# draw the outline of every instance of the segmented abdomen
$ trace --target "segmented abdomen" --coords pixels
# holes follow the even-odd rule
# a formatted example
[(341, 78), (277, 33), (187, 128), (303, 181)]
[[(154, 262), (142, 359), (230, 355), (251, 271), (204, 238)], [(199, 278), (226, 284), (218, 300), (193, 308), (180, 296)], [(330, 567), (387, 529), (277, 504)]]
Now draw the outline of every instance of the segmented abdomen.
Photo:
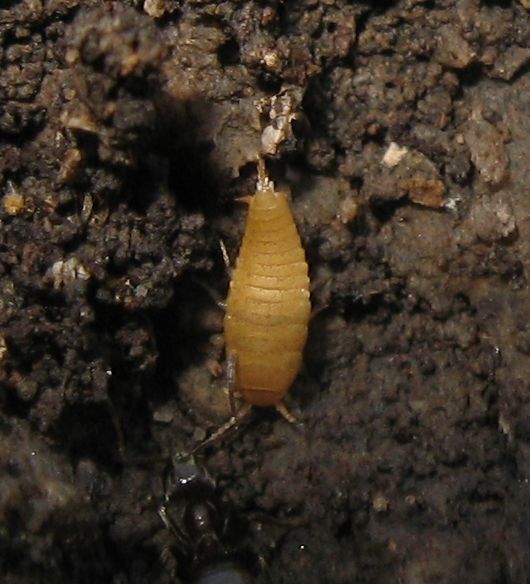
[(259, 193), (260, 201), (250, 200), (246, 230), (231, 282), (225, 319), (225, 337), (227, 353), (235, 355), (237, 388), (249, 402), (255, 405), (274, 405), (282, 399), (294, 380), (300, 368), (310, 314), (309, 286), (308, 269), (303, 248), (285, 195), (270, 192), (271, 198), (264, 201), (264, 193)]

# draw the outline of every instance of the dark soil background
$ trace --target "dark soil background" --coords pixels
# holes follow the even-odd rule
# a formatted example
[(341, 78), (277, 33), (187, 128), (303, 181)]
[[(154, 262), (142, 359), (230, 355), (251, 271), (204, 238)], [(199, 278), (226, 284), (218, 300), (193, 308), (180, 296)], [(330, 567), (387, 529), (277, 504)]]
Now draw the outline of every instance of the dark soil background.
[(247, 567), (261, 583), (522, 583), (530, 581), (530, 298), (527, 279), (530, 268), (530, 5), (528, 0), (271, 1), (135, 0), (3, 0), (0, 9), (0, 574), (6, 583), (180, 582), (185, 566), (167, 567), (169, 535), (158, 516), (166, 454), (190, 450), (230, 417), (223, 385), (222, 313), (209, 296), (225, 297), (228, 283), (218, 244), (221, 238), (235, 258), (244, 225), (244, 209), (233, 199), (253, 191), (264, 120), (256, 102), (285, 90), (297, 97), (293, 133), (267, 161), (273, 180), (289, 190), (311, 269), (315, 309), (303, 370), (289, 396), (288, 407), (304, 423), (301, 431), (273, 411), (257, 410), (237, 437), (206, 449), (198, 460), (217, 481), (220, 497), (242, 524), (234, 546), (257, 560)]

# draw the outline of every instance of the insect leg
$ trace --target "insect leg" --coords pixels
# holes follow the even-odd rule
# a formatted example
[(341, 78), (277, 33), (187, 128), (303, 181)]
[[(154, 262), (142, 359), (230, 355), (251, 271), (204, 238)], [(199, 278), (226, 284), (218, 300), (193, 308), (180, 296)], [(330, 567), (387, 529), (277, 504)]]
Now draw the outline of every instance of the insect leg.
[(219, 245), (224, 264), (228, 274), (230, 274), (232, 270), (231, 268), (231, 264), (229, 255), (225, 244), (223, 240), (219, 238)]
[(177, 540), (181, 546), (189, 545), (189, 539), (175, 521), (173, 521), (168, 512), (166, 505), (161, 505), (158, 510), (158, 514), (163, 523), (166, 528), (173, 536)]
[(285, 420), (290, 423), (296, 425), (302, 425), (302, 423), (292, 414), (289, 411), (283, 402), (279, 403), (275, 405), (276, 410), (280, 413)]
[(237, 410), (235, 398), (236, 386), (236, 377), (237, 355), (235, 351), (230, 351), (227, 356), (226, 367), (226, 380), (228, 391), (228, 395), (230, 408), (232, 417), (237, 417)]
[(222, 300), (220, 294), (215, 290), (203, 281), (193, 276), (192, 275), (191, 279), (195, 284), (199, 286), (207, 293), (210, 298), (223, 312), (226, 308), (226, 304), (224, 300)]
[[(213, 301), (221, 310), (226, 311), (226, 302), (215, 289), (212, 288), (203, 281), (197, 278), (192, 276), (192, 281), (203, 289)], [(230, 259), (225, 245), (223, 241), (219, 239), (219, 245), (224, 264), (229, 276), (231, 276), (232, 269), (230, 265)]]
[(220, 441), (225, 438), (231, 433), (236, 433), (240, 428), (241, 423), (247, 420), (252, 409), (250, 404), (245, 403), (237, 412), (236, 415), (233, 416), (224, 424), (210, 436), (202, 441), (191, 451), (191, 455), (195, 455), (199, 453), (209, 446), (210, 446)]
[(323, 305), (318, 307), (314, 307), (311, 312), (309, 321), (310, 320), (311, 321), (321, 314), (323, 312), (327, 310), (330, 306), (329, 304), (325, 304)]
[(160, 560), (166, 571), (169, 575), (172, 581), (177, 581), (177, 564), (174, 556), (168, 544), (163, 546), (160, 556)]
[(219, 441), (224, 438), (231, 432), (237, 432), (241, 423), (246, 421), (250, 414), (252, 409), (251, 404), (245, 403), (239, 408), (236, 403), (236, 393), (237, 389), (236, 376), (237, 354), (234, 350), (227, 354), (226, 373), (226, 378), (230, 408), (232, 414), (230, 419), (210, 436), (201, 442), (192, 450), (191, 454), (193, 455), (201, 451), (205, 448)]

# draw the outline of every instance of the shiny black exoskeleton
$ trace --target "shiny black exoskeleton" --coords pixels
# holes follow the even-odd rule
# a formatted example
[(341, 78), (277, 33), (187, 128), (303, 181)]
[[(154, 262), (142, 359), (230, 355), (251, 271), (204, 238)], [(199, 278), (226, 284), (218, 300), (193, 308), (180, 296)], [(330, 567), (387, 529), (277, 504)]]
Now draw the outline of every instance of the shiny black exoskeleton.
[(255, 562), (253, 555), (245, 552), (239, 545), (242, 530), (236, 519), (227, 507), (220, 499), (214, 481), (191, 460), (175, 459), (165, 475), (165, 501), (159, 509), (159, 514), (167, 529), (173, 534), (174, 542), (170, 550), (177, 562), (179, 578), (192, 584), (251, 584), (254, 580), (246, 566)]

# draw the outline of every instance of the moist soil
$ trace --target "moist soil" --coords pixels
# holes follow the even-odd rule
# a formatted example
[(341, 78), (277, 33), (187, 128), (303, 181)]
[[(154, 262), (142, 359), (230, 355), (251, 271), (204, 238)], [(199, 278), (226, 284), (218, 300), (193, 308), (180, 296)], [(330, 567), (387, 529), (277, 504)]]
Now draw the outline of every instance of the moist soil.
[[(311, 273), (313, 314), (302, 370), (285, 403), (299, 423), (290, 425), (274, 410), (256, 408), (238, 432), (213, 442), (195, 457), (195, 465), (215, 480), (221, 515), (236, 517), (237, 532), (219, 525), (208, 532), (232, 561), (232, 576), (247, 570), (258, 583), (522, 583), (530, 581), (530, 300), (527, 278), (530, 268), (530, 5), (527, 0), (271, 1), (135, 0), (6, 0), (0, 7), (0, 568), (3, 583), (164, 583), (189, 581), (193, 567), (220, 569), (185, 523), (186, 543), (167, 530), (158, 516), (170, 454), (189, 452), (230, 418), (224, 378), (222, 312), (215, 300), (225, 298), (229, 280), (218, 243), (223, 240), (233, 263), (244, 228), (245, 208), (235, 200), (255, 190), (257, 157), (262, 153), (276, 187), (289, 190)], [(264, 129), (279, 123), (270, 107), (274, 95), (288, 99), (286, 134), (270, 147)]]

